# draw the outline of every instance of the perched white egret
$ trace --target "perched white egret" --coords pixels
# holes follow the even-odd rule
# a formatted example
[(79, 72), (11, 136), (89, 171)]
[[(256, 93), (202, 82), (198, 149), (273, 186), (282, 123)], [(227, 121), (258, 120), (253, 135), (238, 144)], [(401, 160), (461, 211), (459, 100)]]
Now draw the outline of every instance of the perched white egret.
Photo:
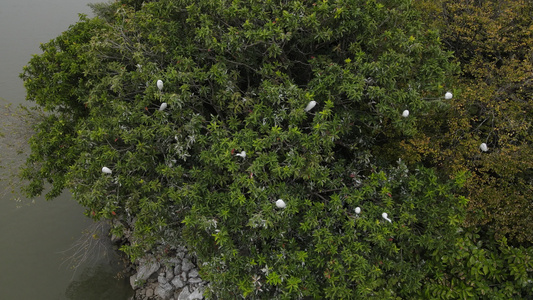
[(409, 110), (405, 110), (402, 112), (402, 116), (406, 118), (409, 116)]
[(157, 80), (157, 86), (160, 91), (162, 91), (163, 87), (163, 81), (161, 80)]
[(310, 101), (304, 110), (306, 112), (310, 111), (312, 109), (316, 106), (317, 102), (313, 100), (314, 101)]
[(446, 92), (444, 97), (445, 97), (446, 100), (452, 99), (453, 95), (451, 92)]
[(391, 223), (393, 222), (388, 218), (388, 214), (384, 212), (383, 214), (382, 212), (382, 216), (383, 218)]
[(234, 155), (237, 156), (239, 156), (243, 158), (246, 158), (246, 152), (244, 151), (241, 152)]
[(286, 207), (286, 203), (281, 199), (278, 199), (276, 202), (276, 206), (279, 208), (284, 208)]
[(488, 147), (486, 143), (481, 143), (480, 146), (481, 151), (486, 152), (488, 151)]
[(108, 174), (112, 174), (112, 173), (111, 169), (107, 168), (108, 167), (103, 167), (102, 170), (102, 172)]
[(355, 212), (357, 215), (361, 213), (361, 208), (360, 207), (356, 207), (355, 210)]
[(163, 102), (160, 107), (159, 110), (162, 111), (166, 109), (168, 105), (166, 104), (168, 103)]

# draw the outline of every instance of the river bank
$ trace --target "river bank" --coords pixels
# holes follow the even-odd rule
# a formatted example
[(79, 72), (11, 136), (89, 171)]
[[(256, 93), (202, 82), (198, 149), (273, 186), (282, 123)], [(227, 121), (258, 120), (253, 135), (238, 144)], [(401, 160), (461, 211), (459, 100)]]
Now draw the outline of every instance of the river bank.
[(184, 247), (179, 249), (174, 249), (175, 254), (168, 258), (158, 259), (152, 255), (148, 255), (138, 261), (134, 266), (136, 272), (130, 276), (130, 283), (135, 292), (132, 300), (164, 299), (167, 300), (182, 300), (203, 299), (202, 294), (206, 284), (199, 276), (199, 271), (194, 259)]
[[(132, 263), (127, 264), (124, 274), (129, 277), (129, 282), (135, 294), (129, 300), (184, 300), (203, 299), (202, 295), (207, 283), (201, 279), (196, 257), (190, 253), (185, 246), (175, 246), (173, 247), (167, 247), (163, 250), (157, 249)], [(129, 244), (132, 240), (130, 231), (126, 231), (123, 237), (119, 238), (111, 235), (109, 238), (117, 250), (122, 244)], [(128, 222), (113, 220), (114, 225), (121, 225), (128, 224), (127, 228), (133, 225)]]

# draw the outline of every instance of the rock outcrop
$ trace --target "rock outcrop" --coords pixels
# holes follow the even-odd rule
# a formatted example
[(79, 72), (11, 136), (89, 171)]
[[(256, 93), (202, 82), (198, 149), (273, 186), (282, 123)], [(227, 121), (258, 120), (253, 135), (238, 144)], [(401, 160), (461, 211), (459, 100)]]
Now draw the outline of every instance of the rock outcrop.
[(181, 247), (180, 249), (176, 249), (175, 254), (167, 257), (158, 259), (152, 255), (148, 255), (137, 262), (133, 268), (138, 271), (130, 277), (130, 282), (135, 293), (131, 300), (154, 300), (158, 299), (169, 300), (184, 300), (203, 299), (202, 295), (206, 284), (200, 277), (198, 268), (193, 257), (189, 254), (185, 248)]

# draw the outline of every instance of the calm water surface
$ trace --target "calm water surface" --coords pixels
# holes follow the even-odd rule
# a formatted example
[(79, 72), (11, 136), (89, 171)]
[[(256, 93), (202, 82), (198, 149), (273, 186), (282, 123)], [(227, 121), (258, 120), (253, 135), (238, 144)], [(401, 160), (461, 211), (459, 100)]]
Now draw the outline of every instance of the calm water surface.
[[(100, 261), (83, 264), (75, 273), (64, 261), (68, 254), (63, 253), (81, 236), (83, 231), (93, 223), (83, 216), (83, 209), (66, 193), (54, 200), (48, 202), (41, 198), (35, 199), (34, 203), (26, 199), (16, 203), (11, 196), (5, 193), (6, 180), (0, 182), (0, 210), (0, 299), (10, 300), (87, 299), (111, 299), (115, 300), (126, 299), (132, 294), (127, 280), (114, 279), (119, 269), (118, 261)], [(25, 104), (25, 93), (22, 81), (17, 77), (23, 67), (30, 59), (32, 54), (40, 53), (39, 44), (46, 42), (58, 35), (78, 20), (78, 13), (92, 14), (87, 6), (88, 0), (0, 0), (0, 99), (0, 127), (8, 121), (4, 105), (9, 102), (14, 105)], [(11, 137), (7, 134), (0, 143), (0, 158), (5, 160), (6, 150), (5, 141)], [(0, 175), (7, 170), (0, 169)]]

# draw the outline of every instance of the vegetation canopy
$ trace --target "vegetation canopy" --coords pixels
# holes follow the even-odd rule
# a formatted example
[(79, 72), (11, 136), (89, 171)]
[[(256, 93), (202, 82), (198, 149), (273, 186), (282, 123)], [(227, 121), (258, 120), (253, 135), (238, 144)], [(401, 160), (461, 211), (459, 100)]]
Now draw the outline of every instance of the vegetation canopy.
[(445, 92), (455, 92), (451, 86), (459, 67), (441, 44), (438, 32), (424, 25), (409, 0), (267, 1), (180, 0), (125, 1), (95, 5), (96, 18), (83, 17), (57, 38), (42, 45), (43, 54), (34, 56), (22, 74), (29, 98), (48, 112), (45, 119), (37, 124), (31, 142), (32, 151), (23, 173), (29, 195), (41, 194), (47, 181), (53, 186), (46, 196), (51, 199), (68, 187), (77, 201), (87, 208), (86, 214), (95, 219), (115, 219), (112, 234), (129, 237), (121, 249), (134, 261), (150, 251), (163, 256), (164, 250), (184, 242), (198, 256), (203, 278), (209, 282), (206, 296), (230, 300), (241, 296), (260, 299), (336, 298), (353, 299), (467, 298), (484, 293), (505, 297), (517, 297), (531, 291), (531, 250), (511, 247), (504, 241), (483, 243), (474, 229), (462, 230), (468, 200), (459, 193), (469, 177), (459, 170), (451, 177), (439, 175), (435, 169), (404, 163), (401, 142), (424, 131), (429, 118), (449, 108)]

